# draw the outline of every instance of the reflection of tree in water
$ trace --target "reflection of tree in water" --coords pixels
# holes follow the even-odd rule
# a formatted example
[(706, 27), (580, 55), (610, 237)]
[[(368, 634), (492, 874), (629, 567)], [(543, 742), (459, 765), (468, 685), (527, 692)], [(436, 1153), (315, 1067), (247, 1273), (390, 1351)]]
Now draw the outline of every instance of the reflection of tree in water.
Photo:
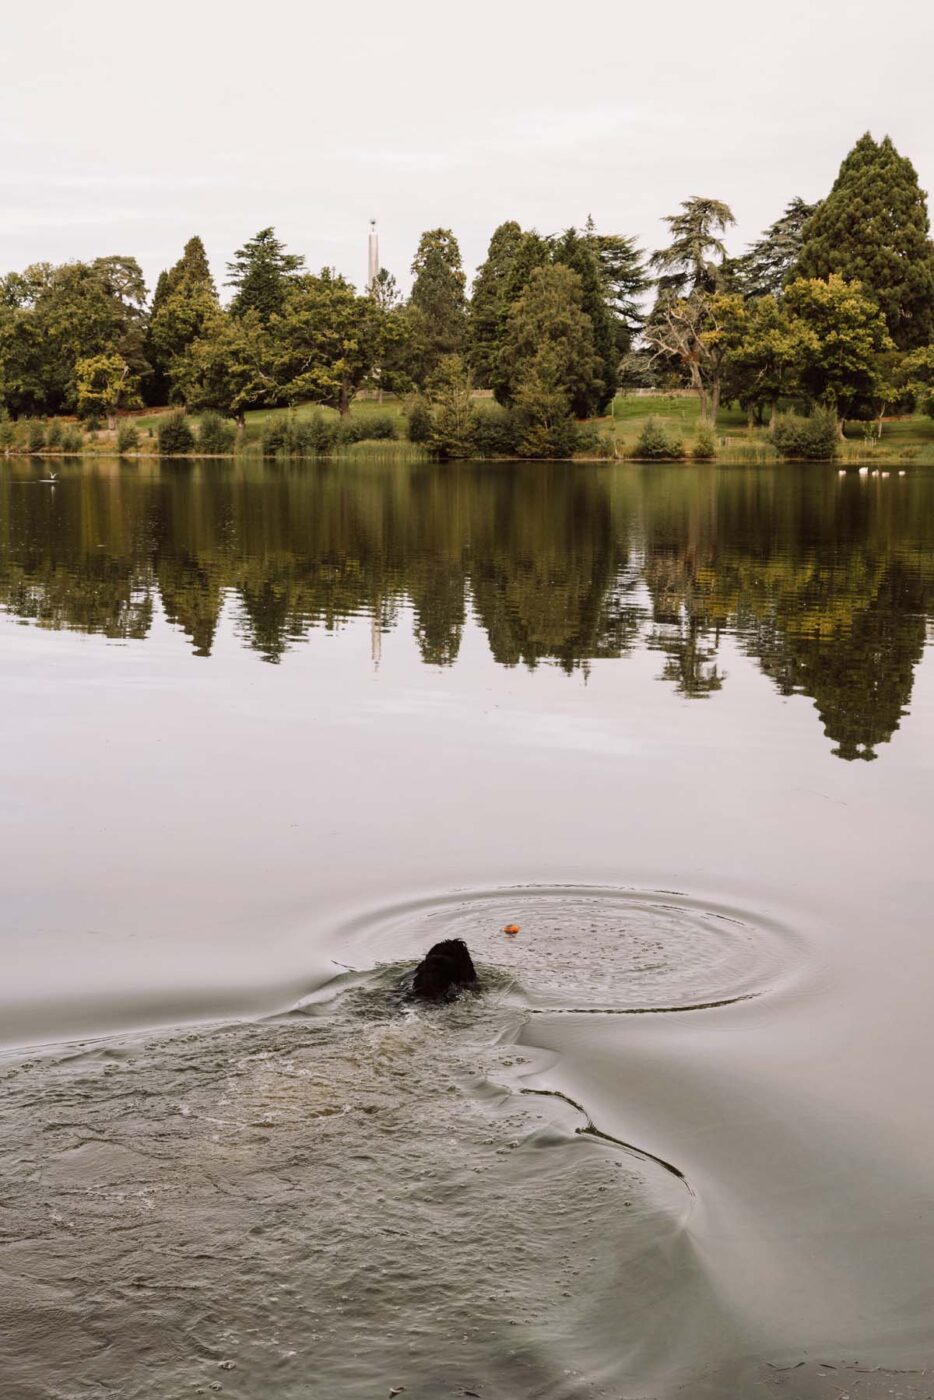
[(823, 473), (789, 474), (723, 475), (718, 484), (714, 514), (709, 497), (695, 501), (689, 493), (661, 497), (658, 511), (646, 510), (646, 578), (653, 601), (653, 629), (647, 643), (668, 653), (663, 675), (687, 695), (705, 694), (723, 684), (716, 667), (716, 649), (723, 630), (733, 632), (785, 695), (798, 692), (812, 696), (838, 757), (872, 759), (877, 745), (890, 739), (910, 699), (914, 668), (922, 655), (925, 625), (934, 592), (934, 561), (929, 544), (934, 522), (930, 484), (918, 479), (909, 490), (880, 501), (854, 480), (838, 485), (836, 477)]
[(195, 655), (210, 656), (225, 600), (229, 599), (235, 632), (265, 659), (275, 663), (314, 628), (337, 629), (358, 616), (374, 618), (371, 643), (378, 657), (381, 637), (410, 615), (421, 657), (436, 666), (456, 662), (470, 608), (500, 665), (554, 661), (567, 671), (630, 652), (641, 641), (664, 656), (661, 678), (687, 697), (713, 696), (725, 682), (717, 651), (724, 633), (733, 637), (783, 692), (811, 695), (838, 756), (871, 758), (896, 729), (910, 697), (934, 590), (934, 483), (919, 477), (882, 494), (824, 471), (730, 472), (658, 468), (642, 472), (552, 466), (412, 467), (359, 465), (247, 471), (221, 466), (152, 476), (96, 468), (50, 492), (5, 476), (0, 484), (0, 603), (21, 619), (121, 638), (143, 638), (150, 630), (157, 598), (169, 623), (190, 638)]
[[(931, 602), (930, 565), (917, 558), (909, 569), (898, 557), (877, 570), (872, 591), (863, 595), (863, 606), (855, 605), (842, 627), (838, 616), (831, 639), (806, 624), (806, 617), (782, 628), (769, 618), (751, 623), (752, 651), (783, 694), (801, 693), (812, 696), (825, 727), (824, 733), (838, 744), (833, 753), (844, 759), (875, 759), (875, 747), (890, 740), (910, 702), (915, 667), (921, 659), (925, 641), (925, 609)], [(839, 596), (834, 599), (834, 611), (839, 613)]]
[(79, 494), (56, 489), (47, 490), (7, 479), (2, 485), (2, 540), (0, 544), (0, 603), (13, 615), (53, 630), (66, 629), (99, 634), (114, 639), (143, 639), (149, 632), (153, 614), (153, 577), (146, 551), (140, 548), (141, 525), (137, 514), (122, 515), (105, 483), (91, 478)]
[(494, 659), (508, 666), (523, 662), (532, 668), (543, 659), (554, 659), (568, 672), (592, 659), (620, 656), (632, 648), (644, 614), (630, 595), (635, 579), (628, 567), (623, 521), (614, 518), (603, 482), (587, 473), (539, 467), (525, 470), (511, 468), (498, 474), (496, 499), (476, 513), (471, 538), (471, 586), (475, 614), (486, 631)]
[(665, 658), (661, 678), (675, 684), (677, 691), (690, 698), (704, 698), (721, 689), (723, 682), (717, 659), (720, 631), (725, 618), (710, 619), (704, 588), (698, 586), (695, 552), (691, 550), (678, 554), (657, 549), (647, 555), (644, 568), (645, 578), (652, 601), (652, 626), (647, 638), (647, 646), (664, 654)]

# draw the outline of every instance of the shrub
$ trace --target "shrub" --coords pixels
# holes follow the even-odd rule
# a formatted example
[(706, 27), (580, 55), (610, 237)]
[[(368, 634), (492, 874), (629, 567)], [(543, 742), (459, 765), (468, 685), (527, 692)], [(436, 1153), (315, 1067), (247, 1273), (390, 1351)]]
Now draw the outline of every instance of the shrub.
[(99, 431), (101, 427), (101, 418), (97, 415), (92, 413), (84, 419), (84, 423), (86, 430), (89, 434), (93, 434)]
[(281, 418), (276, 420), (265, 428), (262, 437), (262, 447), (263, 455), (267, 457), (273, 457), (290, 448), (290, 430), (288, 422)]
[(341, 419), (332, 434), (332, 443), (335, 439), (342, 444), (349, 445), (368, 440), (395, 440), (398, 435), (395, 421), (389, 414), (361, 414), (355, 416), (350, 414)]
[(5, 417), (0, 422), (0, 451), (7, 452), (13, 447), (16, 439), (16, 429), (15, 424)]
[(717, 454), (716, 443), (713, 430), (703, 424), (698, 430), (692, 449), (692, 458), (697, 461), (711, 461), (715, 459)]
[(28, 424), (27, 431), (27, 445), (29, 453), (35, 453), (40, 452), (45, 448), (46, 442), (46, 434), (44, 424), (38, 421), (33, 421)]
[(567, 417), (549, 425), (538, 422), (527, 422), (523, 427), (517, 446), (517, 455), (525, 458), (547, 460), (564, 460), (572, 457), (577, 447), (577, 424), (573, 418)]
[(613, 460), (617, 457), (615, 436), (609, 431), (601, 432), (596, 423), (588, 422), (577, 424), (575, 453), (599, 460)]
[(485, 458), (501, 456), (511, 456), (516, 454), (518, 433), (514, 415), (506, 409), (490, 407), (475, 410), (471, 430), (471, 443), (476, 456)]
[(76, 427), (70, 427), (63, 432), (61, 446), (62, 451), (67, 454), (77, 455), (81, 452), (83, 445), (83, 437), (81, 431)]
[(54, 418), (47, 430), (46, 439), (46, 447), (52, 450), (60, 450), (63, 433), (63, 426), (60, 420)]
[(647, 460), (665, 460), (672, 461), (683, 460), (685, 454), (683, 442), (676, 434), (669, 432), (655, 417), (649, 417), (634, 447), (633, 455), (636, 459)]
[(333, 421), (325, 419), (321, 413), (317, 412), (303, 424), (307, 434), (307, 440), (312, 451), (316, 454), (322, 454), (330, 452), (334, 448), (337, 438), (337, 425)]
[(171, 414), (160, 423), (158, 429), (158, 440), (159, 452), (164, 455), (184, 455), (191, 452), (195, 445), (194, 435), (183, 411), (178, 411)]
[(389, 441), (397, 439), (398, 434), (395, 420), (389, 414), (374, 414), (359, 420), (364, 429), (365, 438), (369, 440), (376, 440)]
[(336, 441), (342, 445), (351, 445), (363, 440), (370, 435), (363, 419), (348, 415), (340, 419), (336, 429)]
[(117, 436), (117, 449), (119, 453), (134, 451), (139, 447), (139, 431), (132, 423), (122, 423), (119, 428)]
[(617, 445), (615, 435), (610, 432), (597, 433), (597, 438), (591, 454), (600, 460), (612, 461), (617, 459)]
[(216, 412), (205, 412), (200, 419), (198, 427), (198, 447), (202, 452), (214, 455), (232, 455), (236, 433), (235, 425)]
[(407, 435), (409, 442), (423, 444), (428, 442), (431, 432), (431, 416), (429, 406), (423, 398), (417, 398), (409, 409), (407, 416)]
[(833, 414), (825, 410), (815, 410), (809, 417), (787, 414), (780, 415), (773, 424), (770, 437), (778, 453), (787, 460), (804, 460), (831, 461), (836, 457), (838, 446), (838, 433), (836, 420)]

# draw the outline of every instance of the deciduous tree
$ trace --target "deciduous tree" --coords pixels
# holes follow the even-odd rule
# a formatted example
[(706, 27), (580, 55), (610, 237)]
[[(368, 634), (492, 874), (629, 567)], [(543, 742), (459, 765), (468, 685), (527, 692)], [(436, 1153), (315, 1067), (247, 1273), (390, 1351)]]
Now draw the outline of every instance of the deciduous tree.
[(862, 403), (874, 401), (886, 383), (880, 356), (894, 349), (884, 319), (875, 302), (857, 282), (848, 282), (835, 273), (825, 280), (817, 278), (798, 278), (786, 288), (784, 303), (786, 311), (797, 325), (801, 348), (800, 379), (802, 387), (811, 400), (823, 404), (837, 415), (842, 436), (845, 418)]
[(380, 332), (384, 316), (376, 300), (370, 295), (359, 296), (348, 281), (331, 269), (324, 268), (319, 276), (305, 276), (290, 288), (282, 313), (273, 318), (270, 326), (276, 366), (275, 377), (285, 400), (291, 403), (306, 399), (337, 408), (345, 416), (357, 391), (379, 362), (381, 346)]
[(113, 352), (77, 360), (75, 368), (76, 379), (77, 411), (83, 416), (105, 415), (110, 429), (115, 430), (117, 413), (120, 408), (137, 407), (142, 405), (138, 380), (132, 373), (129, 365), (119, 353)]
[(175, 397), (191, 411), (212, 409), (234, 417), (243, 425), (245, 410), (277, 402), (281, 397), (281, 388), (277, 380), (273, 345), (268, 329), (256, 311), (249, 311), (240, 316), (218, 309), (199, 337), (173, 362), (170, 373)]

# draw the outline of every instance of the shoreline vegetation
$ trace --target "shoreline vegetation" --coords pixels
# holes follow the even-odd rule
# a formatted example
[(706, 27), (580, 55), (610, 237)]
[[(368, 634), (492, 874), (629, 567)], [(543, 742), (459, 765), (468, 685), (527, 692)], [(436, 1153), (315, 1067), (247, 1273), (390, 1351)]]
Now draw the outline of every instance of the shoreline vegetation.
[[(115, 429), (85, 424), (73, 417), (0, 423), (0, 455), (7, 458), (76, 459), (105, 457), (126, 459), (211, 460), (253, 459), (306, 461), (352, 459), (360, 456), (429, 461), (431, 449), (407, 436), (412, 401), (385, 395), (357, 402), (347, 417), (315, 404), (246, 413), (242, 427), (217, 421), (217, 415), (183, 416), (169, 408), (126, 412)], [(934, 420), (920, 414), (891, 416), (867, 433), (865, 424), (849, 423), (844, 439), (832, 441), (827, 455), (819, 458), (792, 450), (778, 451), (768, 426), (751, 426), (736, 408), (721, 409), (716, 432), (705, 433), (693, 396), (683, 393), (616, 395), (608, 415), (576, 424), (579, 439), (572, 452), (560, 457), (539, 457), (533, 460), (568, 460), (584, 463), (717, 463), (721, 465), (773, 465), (781, 461), (824, 461), (845, 467), (849, 464), (934, 465)], [(496, 449), (495, 441), (488, 448), (464, 454), (460, 460), (529, 461), (519, 453)], [(470, 402), (478, 416), (493, 415), (497, 409), (487, 396), (475, 394)], [(189, 436), (173, 451), (171, 431), (181, 424)]]
[(730, 255), (724, 241), (736, 219), (723, 200), (692, 195), (664, 219), (669, 242), (647, 254), (629, 234), (600, 231), (592, 221), (547, 234), (508, 219), (497, 227), (469, 289), (455, 232), (439, 227), (422, 233), (411, 266), (411, 291), (403, 296), (391, 272), (374, 262), (363, 292), (330, 267), (313, 274), (268, 226), (246, 241), (227, 266), (228, 301), (222, 304), (201, 238), (190, 237), (178, 262), (161, 274), (151, 298), (135, 258), (111, 254), (86, 263), (36, 264), (0, 278), (0, 454), (220, 457), (256, 452), (267, 458), (313, 459), (364, 451), (413, 453), (439, 460), (748, 461), (934, 460), (934, 251), (925, 196), (910, 160), (866, 132), (848, 153), (827, 196), (813, 205), (796, 198), (742, 255)]

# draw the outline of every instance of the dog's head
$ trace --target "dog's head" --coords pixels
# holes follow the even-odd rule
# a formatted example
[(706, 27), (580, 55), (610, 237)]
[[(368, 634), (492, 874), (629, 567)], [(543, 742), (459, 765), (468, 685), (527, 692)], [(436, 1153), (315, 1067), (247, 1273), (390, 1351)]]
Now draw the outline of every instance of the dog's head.
[(463, 940), (458, 938), (444, 940), (433, 945), (426, 956), (426, 961), (438, 958), (447, 960), (456, 969), (457, 981), (469, 982), (476, 980), (476, 972), (467, 946)]
[(416, 969), (413, 980), (412, 989), (415, 995), (432, 1000), (445, 999), (459, 987), (477, 982), (476, 972), (466, 945), (461, 939), (448, 939), (434, 945)]

